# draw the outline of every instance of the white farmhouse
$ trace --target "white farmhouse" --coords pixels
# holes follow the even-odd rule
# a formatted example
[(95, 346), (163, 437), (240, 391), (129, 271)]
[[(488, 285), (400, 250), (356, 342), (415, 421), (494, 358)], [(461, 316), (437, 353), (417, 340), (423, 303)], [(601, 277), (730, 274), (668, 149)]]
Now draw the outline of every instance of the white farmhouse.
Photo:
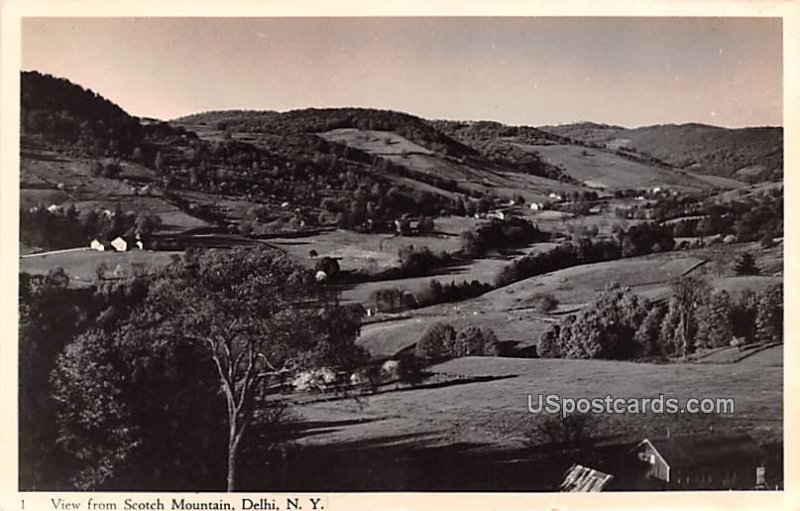
[(123, 252), (128, 250), (128, 242), (121, 237), (117, 237), (110, 243), (114, 250), (118, 252)]
[(92, 250), (101, 251), (105, 251), (105, 246), (103, 243), (96, 239), (95, 239), (90, 243), (90, 247)]

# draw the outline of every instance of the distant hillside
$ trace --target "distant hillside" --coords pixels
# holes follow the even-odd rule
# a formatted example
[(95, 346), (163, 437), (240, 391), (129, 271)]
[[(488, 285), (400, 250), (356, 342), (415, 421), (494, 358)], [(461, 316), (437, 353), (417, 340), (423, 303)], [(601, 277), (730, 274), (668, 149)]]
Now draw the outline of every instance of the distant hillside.
[(494, 121), (479, 121), (471, 122), (438, 120), (429, 122), (434, 127), (454, 139), (476, 150), (484, 158), (494, 163), (512, 168), (518, 171), (576, 184), (579, 182), (571, 177), (565, 170), (542, 159), (536, 151), (521, 149), (517, 144), (545, 144), (562, 142), (561, 137), (528, 126), (508, 126)]
[(310, 108), (278, 113), (268, 111), (255, 113), (250, 112), (233, 115), (228, 119), (219, 121), (216, 125), (218, 129), (242, 132), (280, 134), (301, 133), (316, 133), (345, 128), (394, 132), (415, 143), (441, 154), (451, 156), (475, 156), (478, 152), (458, 142), (438, 131), (421, 118), (408, 114), (394, 111), (362, 108), (329, 108), (323, 109)]
[[(610, 189), (649, 188), (664, 186), (680, 189), (733, 188), (743, 185), (730, 180), (713, 182), (696, 177), (652, 156), (601, 144), (528, 126), (510, 126), (490, 121), (463, 122), (445, 121), (431, 121), (432, 125), (459, 141), (478, 150), (483, 157), (496, 163), (523, 171), (589, 187)], [(570, 134), (624, 129), (619, 127), (590, 123), (582, 123)]]
[[(132, 161), (154, 171), (138, 177), (139, 182), (189, 213), (211, 223), (241, 228), (243, 232), (261, 232), (284, 223), (291, 225), (329, 225), (335, 221), (341, 226), (393, 226), (393, 220), (403, 215), (421, 216), (456, 210), (469, 193), (481, 198), (485, 189), (460, 190), (454, 181), (437, 178), (437, 172), (422, 173), (335, 141), (327, 141), (315, 132), (331, 126), (365, 125), (404, 133), (435, 151), (439, 158), (463, 158), (476, 152), (444, 136), (419, 118), (402, 113), (360, 109), (303, 110), (278, 114), (267, 112), (213, 112), (188, 117), (198, 122), (218, 118), (216, 129), (205, 125), (202, 137), (184, 125), (139, 120), (94, 92), (61, 78), (31, 72), (22, 74), (22, 118), (23, 156), (38, 184), (56, 189), (58, 184), (76, 183), (69, 192), (76, 197), (91, 189), (93, 200), (114, 199), (111, 195), (103, 198), (103, 190), (111, 190), (129, 176), (119, 171)], [(42, 150), (69, 156), (70, 167), (78, 170), (64, 174), (58, 168), (45, 165)]]
[(580, 123), (567, 125), (540, 127), (544, 131), (579, 142), (625, 152), (633, 152), (650, 155), (676, 167), (701, 173), (745, 180), (751, 182), (781, 179), (783, 166), (783, 129), (779, 127), (760, 127), (731, 129), (694, 123), (679, 125), (658, 125), (633, 129), (592, 123)]
[(170, 122), (180, 124), (193, 124), (215, 126), (222, 121), (227, 123), (244, 121), (253, 118), (264, 118), (271, 115), (279, 115), (278, 111), (249, 110), (219, 110), (202, 112), (179, 117)]
[(149, 161), (151, 165), (155, 158), (155, 146), (167, 144), (193, 136), (182, 128), (174, 128), (163, 122), (152, 120), (143, 123), (137, 118), (130, 115), (117, 105), (93, 91), (62, 78), (32, 71), (21, 73), (21, 127), (22, 135), (36, 140), (51, 149), (79, 157), (114, 157), (126, 159), (133, 158)]
[(73, 151), (101, 155), (112, 153), (122, 153), (129, 154), (142, 139), (144, 132), (138, 120), (129, 115), (117, 105), (94, 92), (83, 88), (67, 80), (33, 71), (21, 73), (21, 129), (24, 134), (41, 136), (47, 141), (54, 144), (62, 144)]

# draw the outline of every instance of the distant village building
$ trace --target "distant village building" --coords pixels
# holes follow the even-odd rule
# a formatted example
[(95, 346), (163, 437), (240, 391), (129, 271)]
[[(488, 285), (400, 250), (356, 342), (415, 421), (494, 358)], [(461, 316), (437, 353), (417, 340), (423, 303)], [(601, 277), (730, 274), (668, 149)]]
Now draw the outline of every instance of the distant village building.
[(650, 466), (646, 472), (649, 477), (663, 481), (671, 489), (689, 490), (714, 489), (753, 489), (759, 482), (759, 474), (763, 480), (762, 453), (758, 445), (750, 436), (745, 434), (735, 435), (706, 433), (691, 435), (680, 435), (657, 438), (645, 439), (634, 448), (639, 459)]
[(529, 207), (531, 210), (535, 211), (539, 211), (544, 209), (544, 205), (541, 203), (531, 203)]
[(326, 272), (322, 270), (318, 270), (315, 275), (315, 279), (319, 282), (323, 282), (328, 279), (326, 278), (328, 277)]
[(552, 192), (549, 194), (549, 198), (554, 199), (552, 200), (560, 201), (563, 199), (561, 195), (554, 192)]
[(502, 211), (492, 211), (485, 216), (488, 218), (492, 218), (500, 220), (504, 220), (506, 218), (506, 214)]
[(559, 488), (561, 492), (598, 492), (603, 490), (613, 479), (612, 475), (587, 467), (577, 464), (573, 464), (566, 474)]
[(100, 251), (104, 251), (107, 249), (106, 248), (105, 244), (96, 239), (95, 239), (90, 243), (90, 248), (93, 250)]
[(59, 213), (63, 212), (63, 208), (59, 205), (53, 204), (51, 204), (47, 209), (48, 212), (53, 213)]

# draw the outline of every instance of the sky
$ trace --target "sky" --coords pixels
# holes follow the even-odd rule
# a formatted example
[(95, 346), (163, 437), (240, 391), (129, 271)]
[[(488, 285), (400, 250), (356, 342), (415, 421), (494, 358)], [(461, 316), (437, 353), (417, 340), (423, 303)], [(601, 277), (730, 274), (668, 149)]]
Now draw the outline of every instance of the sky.
[(697, 122), (730, 127), (782, 124), (782, 20), (774, 18), (428, 18), (27, 18), (23, 20), (22, 67), (67, 78), (110, 99), (132, 114), (165, 119), (202, 111), (228, 109), (286, 110), (310, 107), (355, 106), (400, 110), (427, 118), (472, 120), (485, 119), (511, 124), (540, 125), (590, 121), (633, 127), (655, 124)]

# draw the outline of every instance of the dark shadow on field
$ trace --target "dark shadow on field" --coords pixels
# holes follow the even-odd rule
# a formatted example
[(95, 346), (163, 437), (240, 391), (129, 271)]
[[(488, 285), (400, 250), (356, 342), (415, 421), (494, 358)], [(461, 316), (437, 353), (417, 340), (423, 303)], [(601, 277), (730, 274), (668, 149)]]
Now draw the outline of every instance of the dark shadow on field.
[(604, 468), (619, 475), (620, 482), (630, 489), (648, 489), (629, 486), (638, 479), (638, 466), (629, 466), (629, 446), (617, 444), (581, 453), (566, 453), (554, 446), (503, 448), (472, 442), (450, 442), (444, 432), (382, 436), (327, 445), (285, 445), (270, 451), (268, 462), (252, 467), (243, 477), (241, 491), (322, 492), (327, 491), (361, 492), (372, 491), (556, 491), (564, 473), (574, 462)]

